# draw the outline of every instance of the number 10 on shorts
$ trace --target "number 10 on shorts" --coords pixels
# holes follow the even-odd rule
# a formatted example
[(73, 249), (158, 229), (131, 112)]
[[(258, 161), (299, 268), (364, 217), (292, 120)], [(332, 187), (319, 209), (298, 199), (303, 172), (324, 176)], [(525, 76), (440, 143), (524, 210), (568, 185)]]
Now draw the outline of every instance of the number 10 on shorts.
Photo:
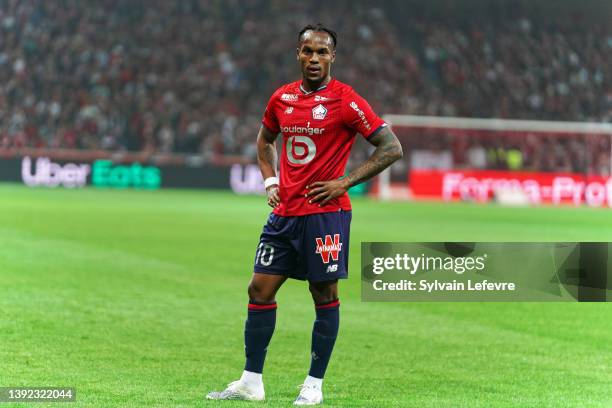
[(255, 262), (256, 264), (260, 264), (264, 266), (270, 266), (273, 260), (274, 252), (274, 247), (268, 244), (260, 243), (257, 250)]

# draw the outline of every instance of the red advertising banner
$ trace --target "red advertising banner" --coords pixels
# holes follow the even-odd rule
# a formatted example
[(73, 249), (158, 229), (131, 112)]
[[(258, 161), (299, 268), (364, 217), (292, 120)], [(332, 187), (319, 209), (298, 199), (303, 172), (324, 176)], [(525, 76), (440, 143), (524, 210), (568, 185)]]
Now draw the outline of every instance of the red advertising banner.
[(588, 176), (572, 173), (553, 173), (475, 170), (412, 170), (409, 175), (410, 185), (414, 197), (485, 202), (491, 200), (499, 194), (512, 192), (525, 198), (528, 203), (533, 204), (547, 203), (556, 204), (566, 203), (576, 205), (586, 204), (593, 207), (612, 207), (612, 179), (600, 176)]

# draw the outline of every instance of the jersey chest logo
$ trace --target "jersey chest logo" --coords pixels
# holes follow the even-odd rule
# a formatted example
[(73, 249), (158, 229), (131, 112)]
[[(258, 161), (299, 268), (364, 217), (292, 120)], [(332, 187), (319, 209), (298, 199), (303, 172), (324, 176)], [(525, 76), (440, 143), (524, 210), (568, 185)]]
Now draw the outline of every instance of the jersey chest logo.
[(318, 105), (312, 109), (312, 115), (313, 119), (320, 120), (326, 119), (325, 118), (328, 110), (321, 104)]

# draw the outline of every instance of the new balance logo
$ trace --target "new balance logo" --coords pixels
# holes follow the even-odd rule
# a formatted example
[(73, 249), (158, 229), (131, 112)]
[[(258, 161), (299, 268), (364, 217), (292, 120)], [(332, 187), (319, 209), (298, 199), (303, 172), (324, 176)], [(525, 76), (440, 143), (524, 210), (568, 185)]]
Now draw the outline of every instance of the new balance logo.
[(324, 242), (322, 238), (316, 238), (316, 249), (315, 253), (320, 254), (322, 258), (322, 262), (325, 264), (328, 264), (330, 260), (330, 254), (333, 261), (338, 261), (339, 252), (341, 251), (342, 245), (340, 241), (340, 234), (335, 234), (332, 241), (332, 237), (329, 235), (324, 236)]
[(338, 264), (332, 264), (334, 265), (329, 265), (327, 268), (326, 273), (332, 273), (337, 272), (338, 268)]
[(294, 94), (289, 94), (283, 93), (285, 94), (282, 94), (280, 99), (284, 101), (288, 101), (293, 102), (298, 101), (298, 95)]

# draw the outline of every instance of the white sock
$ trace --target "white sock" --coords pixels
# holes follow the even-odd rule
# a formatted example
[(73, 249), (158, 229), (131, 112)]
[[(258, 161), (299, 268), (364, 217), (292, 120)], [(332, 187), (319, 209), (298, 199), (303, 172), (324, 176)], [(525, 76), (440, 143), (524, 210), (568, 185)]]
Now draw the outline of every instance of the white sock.
[(258, 386), (263, 385), (262, 377), (262, 373), (256, 373), (244, 370), (240, 379), (241, 382), (246, 385), (253, 386)]
[(320, 390), (322, 387), (322, 385), (323, 379), (316, 378), (309, 375), (305, 378), (304, 385), (308, 385), (313, 386)]

